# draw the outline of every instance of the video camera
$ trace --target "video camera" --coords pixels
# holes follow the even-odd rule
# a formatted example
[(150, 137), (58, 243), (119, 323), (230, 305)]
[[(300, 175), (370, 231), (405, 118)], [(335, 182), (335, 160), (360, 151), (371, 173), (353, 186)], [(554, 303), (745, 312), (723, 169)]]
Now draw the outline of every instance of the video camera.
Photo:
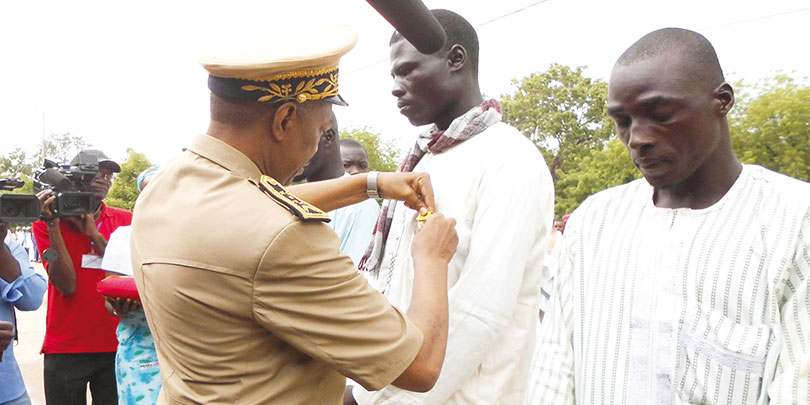
[(54, 218), (77, 216), (91, 214), (95, 211), (95, 197), (93, 193), (82, 191), (87, 189), (90, 184), (99, 174), (99, 165), (98, 158), (93, 155), (79, 154), (72, 164), (61, 165), (45, 158), (43, 167), (36, 170), (34, 174), (34, 191), (38, 192), (44, 189), (52, 189), (56, 198), (50, 206)]
[[(5, 194), (0, 194), (0, 222), (9, 223), (18, 223), (33, 222), (39, 219), (41, 210), (39, 200), (35, 195), (29, 194)], [(5, 191), (10, 191), (22, 187), (24, 182), (17, 179), (0, 179), (0, 190)]]

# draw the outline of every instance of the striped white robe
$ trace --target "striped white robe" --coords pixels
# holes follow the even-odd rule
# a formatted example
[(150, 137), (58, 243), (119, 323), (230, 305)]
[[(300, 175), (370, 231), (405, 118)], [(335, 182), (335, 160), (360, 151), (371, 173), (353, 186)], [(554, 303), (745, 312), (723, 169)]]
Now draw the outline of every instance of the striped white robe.
[(633, 404), (690, 403), (721, 404), (810, 403), (810, 185), (756, 166), (746, 165), (737, 181), (719, 202), (702, 210), (656, 208), (652, 202), (653, 188), (643, 179), (598, 193), (587, 200), (571, 215), (564, 237), (564, 252), (547, 313), (539, 338), (535, 368), (527, 401), (531, 404)]

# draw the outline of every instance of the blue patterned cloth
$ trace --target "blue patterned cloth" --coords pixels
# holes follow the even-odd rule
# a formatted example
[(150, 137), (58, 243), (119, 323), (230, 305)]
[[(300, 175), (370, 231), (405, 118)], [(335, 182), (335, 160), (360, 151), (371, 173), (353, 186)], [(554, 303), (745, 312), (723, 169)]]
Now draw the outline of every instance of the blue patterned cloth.
[(121, 318), (117, 331), (119, 344), (116, 356), (116, 378), (118, 390), (119, 405), (127, 405), (156, 404), (161, 386), (161, 381), (159, 365), (153, 338), (147, 323), (143, 309)]

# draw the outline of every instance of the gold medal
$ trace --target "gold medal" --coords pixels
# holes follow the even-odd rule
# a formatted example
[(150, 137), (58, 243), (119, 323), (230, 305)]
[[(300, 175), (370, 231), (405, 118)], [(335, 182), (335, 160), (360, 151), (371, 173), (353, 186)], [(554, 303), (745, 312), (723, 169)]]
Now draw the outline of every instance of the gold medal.
[(422, 223), (426, 222), (428, 218), (434, 214), (434, 212), (432, 211), (428, 211), (423, 215), (419, 215), (416, 219), (417, 222)]

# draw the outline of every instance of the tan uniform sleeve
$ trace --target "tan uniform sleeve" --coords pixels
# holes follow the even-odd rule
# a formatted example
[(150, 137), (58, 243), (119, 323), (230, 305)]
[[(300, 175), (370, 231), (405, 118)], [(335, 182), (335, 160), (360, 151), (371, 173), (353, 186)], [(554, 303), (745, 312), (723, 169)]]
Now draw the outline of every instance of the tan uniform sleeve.
[(381, 294), (372, 288), (353, 266), (351, 259), (338, 250), (339, 242), (334, 232), (323, 223), (306, 223), (297, 221), (284, 228), (268, 247), (260, 263), (254, 282), (253, 309), (256, 320), (279, 338), (304, 353), (327, 364), (338, 372), (351, 378), (370, 390), (379, 389), (391, 383), (408, 367), (420, 349), (423, 338), (421, 331), (403, 314), (389, 304)]

